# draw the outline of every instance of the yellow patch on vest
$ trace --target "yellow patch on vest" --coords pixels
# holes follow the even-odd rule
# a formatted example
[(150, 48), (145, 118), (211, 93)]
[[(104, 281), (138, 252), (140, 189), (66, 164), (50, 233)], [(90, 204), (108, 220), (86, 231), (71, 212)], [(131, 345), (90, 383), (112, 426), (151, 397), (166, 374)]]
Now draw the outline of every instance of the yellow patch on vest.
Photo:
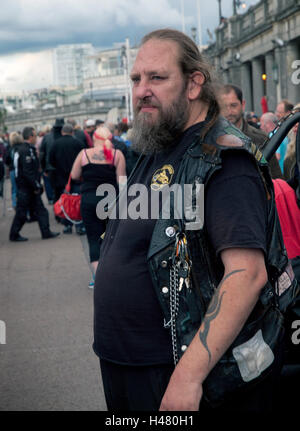
[(163, 167), (155, 171), (155, 172), (152, 178), (151, 185), (151, 189), (157, 191), (161, 189), (165, 186), (170, 184), (173, 177), (174, 172), (174, 168), (170, 165), (164, 165)]

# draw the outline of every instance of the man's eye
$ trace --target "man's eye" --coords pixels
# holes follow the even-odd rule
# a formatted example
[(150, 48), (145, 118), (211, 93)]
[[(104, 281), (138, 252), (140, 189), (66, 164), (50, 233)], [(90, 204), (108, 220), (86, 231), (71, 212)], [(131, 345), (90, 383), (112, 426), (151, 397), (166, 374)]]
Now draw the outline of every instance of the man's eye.
[(136, 83), (139, 82), (140, 78), (138, 77), (131, 77), (131, 79), (132, 83)]
[(154, 75), (150, 78), (153, 80), (162, 80), (166, 78), (163, 77), (158, 75)]

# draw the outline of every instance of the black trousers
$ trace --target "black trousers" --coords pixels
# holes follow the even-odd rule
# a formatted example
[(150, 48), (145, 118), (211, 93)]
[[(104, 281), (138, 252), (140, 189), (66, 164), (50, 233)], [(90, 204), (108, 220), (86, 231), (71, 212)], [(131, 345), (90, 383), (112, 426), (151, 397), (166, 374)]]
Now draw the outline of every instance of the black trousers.
[(96, 195), (96, 191), (92, 191), (90, 192), (83, 192), (81, 200), (81, 213), (84, 225), (86, 230), (89, 247), (90, 262), (94, 262), (99, 260), (100, 252), (100, 246), (102, 241), (100, 237), (103, 233), (106, 227), (106, 221), (98, 218), (96, 213), (96, 209), (98, 202), (103, 198)]
[(100, 360), (100, 364), (103, 384), (107, 407), (109, 411), (158, 411), (164, 393), (168, 384), (171, 375), (174, 369), (173, 365), (133, 366), (120, 365), (104, 360)]
[[(174, 368), (173, 364), (145, 366), (133, 366), (121, 365), (100, 359), (100, 365), (104, 390), (108, 411), (158, 411), (160, 406), (161, 401), (166, 389)], [(281, 366), (257, 385), (252, 388), (236, 394), (219, 406), (213, 408), (205, 399), (204, 395), (201, 401), (199, 409), (200, 413), (207, 414), (249, 413), (268, 414), (274, 413), (278, 397), (284, 397), (284, 394), (279, 394), (280, 372)]]
[(10, 231), (10, 239), (16, 238), (25, 223), (27, 219), (27, 213), (29, 210), (34, 212), (34, 214), (37, 218), (42, 237), (46, 236), (49, 232), (49, 214), (42, 201), (41, 196), (36, 194), (32, 191), (18, 188), (17, 195), (17, 199), (16, 212)]

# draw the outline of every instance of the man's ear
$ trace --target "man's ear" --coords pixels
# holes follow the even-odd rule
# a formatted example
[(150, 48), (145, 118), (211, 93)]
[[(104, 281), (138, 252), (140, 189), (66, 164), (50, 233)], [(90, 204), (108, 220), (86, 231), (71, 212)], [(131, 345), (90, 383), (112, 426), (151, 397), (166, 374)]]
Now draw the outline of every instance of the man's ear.
[(189, 100), (196, 100), (199, 96), (203, 85), (205, 81), (205, 77), (200, 71), (196, 71), (190, 75), (188, 87), (188, 93), (187, 93)]

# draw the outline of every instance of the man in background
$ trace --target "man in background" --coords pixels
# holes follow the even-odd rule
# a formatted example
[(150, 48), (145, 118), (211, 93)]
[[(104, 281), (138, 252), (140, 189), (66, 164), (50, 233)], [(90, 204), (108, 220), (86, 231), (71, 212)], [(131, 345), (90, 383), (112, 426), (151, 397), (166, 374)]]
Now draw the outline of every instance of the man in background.
[(277, 105), (276, 109), (275, 114), (278, 120), (280, 120), (290, 114), (293, 109), (293, 104), (286, 99), (282, 99)]
[(87, 141), (87, 139), (84, 132), (74, 119), (68, 119), (67, 122), (67, 124), (71, 124), (71, 125), (73, 128), (73, 136), (77, 139), (83, 144), (85, 148), (87, 148), (89, 147)]
[[(274, 113), (270, 112), (263, 114), (261, 118), (261, 129), (270, 137), (274, 136), (273, 135), (273, 131), (276, 127), (278, 122), (278, 118)], [(286, 151), (288, 144), (288, 137), (286, 136), (280, 145), (276, 152), (276, 157), (279, 163), (282, 173), (283, 175), (284, 173), (284, 160)]]
[[(220, 88), (219, 93), (219, 100), (221, 108), (221, 113), (224, 117), (238, 128), (256, 144), (259, 149), (263, 150), (266, 141), (268, 136), (262, 131), (252, 126), (243, 117), (246, 102), (243, 98), (242, 90), (238, 87), (231, 84), (227, 84)], [(278, 161), (274, 155), (270, 161), (269, 165), (272, 178), (282, 178), (282, 173)]]
[[(282, 99), (278, 104), (276, 108), (275, 114), (277, 118), (277, 122), (282, 120), (289, 115), (292, 111), (294, 107), (294, 105), (286, 99)], [(276, 156), (279, 162), (282, 171), (283, 173), (284, 167), (284, 160), (287, 148), (287, 146), (291, 139), (293, 134), (292, 129), (288, 134), (287, 138), (284, 139), (281, 144), (278, 148), (276, 152)]]
[(49, 200), (55, 202), (55, 187), (54, 168), (51, 164), (49, 160), (50, 151), (56, 139), (59, 139), (61, 136), (61, 131), (64, 124), (64, 118), (57, 118), (51, 130), (47, 133), (46, 133), (41, 142), (39, 150), (39, 157), (40, 165), (42, 169), (43, 175), (45, 182), (45, 187), (51, 187), (51, 195), (52, 199)]
[(27, 241), (27, 238), (23, 237), (19, 233), (26, 221), (27, 217), (27, 213), (31, 208), (36, 216), (43, 240), (56, 237), (60, 234), (51, 231), (49, 225), (49, 214), (42, 201), (41, 196), (43, 188), (40, 182), (40, 176), (39, 161), (36, 152), (35, 145), (37, 137), (34, 127), (25, 127), (23, 131), (24, 142), (18, 148), (14, 154), (14, 161), (17, 189), (17, 200), (16, 213), (10, 230), (9, 239), (14, 242)]

